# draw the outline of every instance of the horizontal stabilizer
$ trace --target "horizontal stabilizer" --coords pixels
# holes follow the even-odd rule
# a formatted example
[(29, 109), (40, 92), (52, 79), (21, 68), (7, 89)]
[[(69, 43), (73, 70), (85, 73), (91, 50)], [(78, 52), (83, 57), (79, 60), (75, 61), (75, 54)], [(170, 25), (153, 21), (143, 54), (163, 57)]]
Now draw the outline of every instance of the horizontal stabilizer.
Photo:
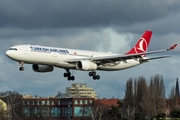
[(158, 56), (160, 57), (155, 57), (142, 59), (141, 58), (140, 62), (149, 62), (147, 61), (152, 60), (164, 58), (170, 57), (172, 56)]

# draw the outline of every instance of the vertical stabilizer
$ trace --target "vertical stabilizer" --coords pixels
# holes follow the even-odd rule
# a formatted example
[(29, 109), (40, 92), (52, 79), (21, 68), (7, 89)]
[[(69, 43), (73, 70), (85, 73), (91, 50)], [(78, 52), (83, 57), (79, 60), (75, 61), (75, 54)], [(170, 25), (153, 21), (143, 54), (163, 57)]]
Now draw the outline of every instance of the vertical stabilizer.
[[(141, 38), (139, 40), (133, 48), (128, 52), (125, 54), (133, 54), (145, 52), (149, 49), (148, 48), (152, 34), (152, 31), (147, 31), (149, 30), (145, 31)], [(144, 54), (143, 56), (145, 56)]]

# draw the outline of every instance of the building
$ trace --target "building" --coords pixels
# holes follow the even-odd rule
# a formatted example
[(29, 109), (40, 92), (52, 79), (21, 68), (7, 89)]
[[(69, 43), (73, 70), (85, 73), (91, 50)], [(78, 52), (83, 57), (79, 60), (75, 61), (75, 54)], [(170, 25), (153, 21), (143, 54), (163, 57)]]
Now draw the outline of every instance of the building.
[(32, 98), (33, 96), (29, 94), (22, 94), (22, 97), (25, 98)]
[(58, 94), (52, 97), (61, 98), (72, 98), (71, 94), (64, 93), (58, 92)]
[(89, 120), (90, 118), (90, 116), (80, 111), (82, 110), (90, 104), (94, 102), (94, 98), (22, 98), (21, 101), (21, 105), (20, 103), (19, 108), (20, 112), (18, 114), (26, 119), (31, 120), (33, 119), (44, 120), (48, 119), (47, 120), (51, 119), (56, 120), (56, 119), (67, 120), (69, 119), (74, 120), (85, 120), (83, 119)]
[(74, 98), (93, 98), (97, 99), (97, 95), (95, 90), (92, 89), (94, 88), (88, 87), (87, 87), (85, 83), (75, 83), (70, 86), (72, 87), (66, 87), (66, 93), (68, 94), (72, 94), (70, 95)]
[(166, 108), (165, 113), (168, 115), (170, 115), (170, 111), (171, 109), (180, 108), (180, 95), (179, 88), (178, 77), (176, 80), (175, 92), (174, 90), (175, 94), (174, 92), (172, 98), (166, 99), (165, 103), (166, 101), (165, 105), (166, 103)]
[(116, 98), (111, 98), (109, 99), (105, 98), (103, 99), (98, 99), (96, 100), (103, 104), (109, 107), (114, 106), (118, 106), (119, 104), (117, 103), (121, 100), (117, 98), (115, 99)]

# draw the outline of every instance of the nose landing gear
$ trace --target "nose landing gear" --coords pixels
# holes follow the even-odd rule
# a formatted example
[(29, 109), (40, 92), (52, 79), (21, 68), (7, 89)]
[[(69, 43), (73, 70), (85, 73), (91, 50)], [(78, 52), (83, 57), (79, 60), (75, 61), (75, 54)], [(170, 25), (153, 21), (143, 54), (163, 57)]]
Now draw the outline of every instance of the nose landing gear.
[(20, 71), (24, 71), (23, 63), (24, 64), (23, 62), (19, 62), (20, 67), (19, 68)]

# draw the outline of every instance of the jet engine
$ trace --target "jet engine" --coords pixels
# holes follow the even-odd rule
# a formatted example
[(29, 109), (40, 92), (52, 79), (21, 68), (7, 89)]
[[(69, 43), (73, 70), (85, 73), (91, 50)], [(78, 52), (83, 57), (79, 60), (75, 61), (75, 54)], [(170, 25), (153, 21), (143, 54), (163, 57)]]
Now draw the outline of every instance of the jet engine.
[(80, 70), (96, 70), (97, 68), (97, 64), (94, 63), (90, 61), (78, 61), (76, 64), (76, 68)]
[(52, 67), (54, 66), (48, 65), (41, 65), (33, 64), (32, 67), (33, 71), (38, 72), (52, 72), (54, 68)]

